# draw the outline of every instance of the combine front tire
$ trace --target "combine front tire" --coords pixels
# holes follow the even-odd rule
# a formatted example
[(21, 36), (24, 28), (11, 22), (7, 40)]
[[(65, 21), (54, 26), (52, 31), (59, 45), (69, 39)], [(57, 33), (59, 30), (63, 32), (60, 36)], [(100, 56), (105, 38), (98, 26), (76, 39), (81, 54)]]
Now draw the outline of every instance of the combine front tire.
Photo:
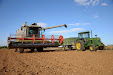
[(96, 51), (96, 47), (94, 45), (90, 45), (89, 47), (90, 51)]
[(24, 51), (23, 47), (22, 49), (21, 47), (19, 50), (20, 53), (23, 53)]
[(17, 52), (17, 48), (15, 48), (15, 52)]
[(76, 44), (75, 46), (78, 51), (81, 50), (83, 50), (81, 51), (85, 50), (83, 41), (79, 40), (78, 41), (77, 39)]

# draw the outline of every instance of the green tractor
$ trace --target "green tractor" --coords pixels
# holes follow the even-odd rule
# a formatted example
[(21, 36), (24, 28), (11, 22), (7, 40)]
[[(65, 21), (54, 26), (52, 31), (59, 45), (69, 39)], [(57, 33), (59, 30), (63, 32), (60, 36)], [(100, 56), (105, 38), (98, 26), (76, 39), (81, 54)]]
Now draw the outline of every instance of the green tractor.
[(76, 45), (75, 45), (77, 50), (83, 50), (90, 49), (90, 51), (95, 51), (98, 50), (96, 49), (103, 50), (105, 46), (104, 45), (101, 41), (99, 37), (98, 39), (96, 34), (95, 36), (97, 37), (95, 38), (90, 38), (90, 32), (88, 31), (84, 32), (82, 32), (78, 33), (78, 39), (76, 41)]
[(98, 39), (96, 34), (95, 36), (97, 37), (95, 38), (90, 38), (90, 32), (88, 31), (84, 31), (86, 32), (82, 32), (78, 33), (78, 37), (72, 38), (68, 38), (64, 39), (63, 47), (64, 45), (64, 47), (67, 46), (70, 48), (68, 49), (72, 49), (73, 44), (74, 44), (76, 49), (78, 50), (82, 50), (83, 51), (87, 49), (89, 49), (91, 51), (96, 51), (97, 49), (102, 50), (106, 47), (104, 45), (101, 41), (99, 37)]

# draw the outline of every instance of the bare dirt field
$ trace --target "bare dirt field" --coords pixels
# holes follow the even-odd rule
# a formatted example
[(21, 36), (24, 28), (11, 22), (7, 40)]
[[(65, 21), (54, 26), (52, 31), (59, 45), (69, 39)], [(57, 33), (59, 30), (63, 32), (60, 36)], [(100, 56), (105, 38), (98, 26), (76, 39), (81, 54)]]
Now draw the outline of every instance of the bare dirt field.
[(87, 51), (74, 51), (76, 50), (70, 51), (57, 51), (46, 49), (46, 51), (42, 52), (36, 52), (30, 53), (29, 50), (25, 50), (25, 52), (21, 54), (17, 52), (13, 52), (15, 51), (12, 49), (0, 49), (0, 75), (113, 75), (113, 50), (106, 50), (93, 52)]

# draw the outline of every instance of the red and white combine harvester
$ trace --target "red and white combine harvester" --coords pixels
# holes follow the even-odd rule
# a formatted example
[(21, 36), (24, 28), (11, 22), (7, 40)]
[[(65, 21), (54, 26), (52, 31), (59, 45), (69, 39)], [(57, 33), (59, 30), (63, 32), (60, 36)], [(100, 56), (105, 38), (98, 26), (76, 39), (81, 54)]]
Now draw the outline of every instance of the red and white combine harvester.
[(26, 25), (27, 22), (25, 22), (22, 26), (20, 30), (19, 28), (16, 32), (16, 35), (12, 34), (11, 33), (9, 38), (8, 36), (7, 45), (9, 49), (14, 48), (15, 48), (15, 51), (16, 53), (19, 48), (19, 52), (22, 53), (24, 52), (24, 49), (31, 49), (32, 52), (34, 52), (34, 49), (37, 49), (37, 51), (42, 52), (44, 47), (57, 47), (61, 45), (62, 45), (63, 41), (64, 40), (62, 35), (52, 35), (50, 36), (44, 35), (41, 33), (47, 29), (49, 29), (59, 27), (65, 26), (67, 29), (67, 25), (64, 24), (62, 25), (55, 26), (43, 28), (42, 27), (37, 25), (37, 23), (33, 23), (32, 25)]

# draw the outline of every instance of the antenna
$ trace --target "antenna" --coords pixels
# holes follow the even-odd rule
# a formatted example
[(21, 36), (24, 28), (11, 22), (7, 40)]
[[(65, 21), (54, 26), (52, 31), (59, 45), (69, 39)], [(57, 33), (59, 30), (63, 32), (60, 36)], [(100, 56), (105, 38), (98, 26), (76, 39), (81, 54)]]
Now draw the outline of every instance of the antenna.
[(92, 29), (91, 32), (91, 39), (93, 37), (92, 34)]

